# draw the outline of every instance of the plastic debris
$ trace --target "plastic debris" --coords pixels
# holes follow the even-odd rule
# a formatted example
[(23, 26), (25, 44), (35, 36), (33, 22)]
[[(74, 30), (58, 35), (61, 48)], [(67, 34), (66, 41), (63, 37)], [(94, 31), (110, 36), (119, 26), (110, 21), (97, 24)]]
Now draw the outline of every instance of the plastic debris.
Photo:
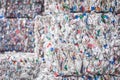
[[(119, 1), (117, 0), (109, 1), (111, 0), (92, 0), (94, 1), (86, 0), (44, 0), (46, 1), (40, 0), (36, 0), (33, 2), (31, 2), (35, 0), (7, 0), (10, 4), (6, 7), (8, 11), (5, 14), (5, 6), (6, 0), (1, 0), (0, 3), (0, 10), (0, 50), (1, 55), (0, 60), (0, 80), (40, 80), (98, 80), (120, 80), (120, 67), (119, 34), (120, 27), (119, 22), (120, 24), (119, 11)], [(23, 6), (24, 1), (26, 1), (25, 4), (29, 4), (24, 7)], [(20, 4), (18, 8), (16, 4), (18, 1), (19, 5)], [(6, 16), (11, 16), (14, 18), (4, 17)], [(27, 17), (34, 17), (31, 19)], [(21, 19), (23, 15), (24, 19)], [(18, 52), (22, 52), (19, 55)], [(15, 51), (17, 52), (12, 55)], [(12, 9), (15, 8), (15, 12), (14, 9)]]

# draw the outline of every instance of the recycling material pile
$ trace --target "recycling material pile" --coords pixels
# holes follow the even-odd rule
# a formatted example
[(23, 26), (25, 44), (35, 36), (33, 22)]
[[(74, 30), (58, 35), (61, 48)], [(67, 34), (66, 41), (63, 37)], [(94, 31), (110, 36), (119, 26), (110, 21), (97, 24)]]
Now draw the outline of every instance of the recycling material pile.
[(34, 54), (27, 53), (29, 54), (30, 54), (30, 55), (19, 53), (17, 54), (10, 55), (10, 54), (2, 56), (0, 59), (0, 80), (34, 80), (37, 76), (38, 78), (39, 71), (40, 73), (40, 67), (39, 69), (40, 65), (39, 61), (36, 57), (35, 55), (34, 57)]
[[(112, 80), (116, 79), (120, 79), (120, 49), (120, 40), (119, 36), (120, 30), (120, 24), (119, 26), (120, 20), (119, 21), (120, 17), (119, 15), (113, 15), (117, 13), (113, 14), (111, 9), (107, 9), (111, 12), (105, 13), (108, 11), (99, 13), (99, 5), (97, 9), (98, 11), (96, 12), (95, 13), (96, 8), (95, 7), (91, 7), (91, 12), (82, 12), (77, 7), (73, 6), (73, 8), (68, 8), (71, 7), (67, 5), (67, 0), (65, 4), (59, 4), (57, 1), (56, 3), (51, 1), (52, 2), (47, 4), (46, 2), (47, 8), (49, 10), (45, 10), (46, 14), (46, 16), (42, 16), (38, 21), (38, 26), (39, 39), (39, 43), (38, 41), (39, 47), (39, 53), (41, 57), (42, 60), (47, 67), (44, 67), (43, 71), (49, 71), (48, 73), (52, 75), (53, 73), (54, 77), (55, 78), (50, 78), (48, 74), (42, 76), (42, 74), (40, 79), (44, 80), (48, 79), (53, 80), (57, 80), (62, 78), (64, 80), (73, 80), (71, 79), (80, 80), (87, 79), (91, 80), (96, 79), (94, 80), (105, 79)], [(45, 73), (40, 73), (43, 74)]]
[(2, 17), (3, 16), (7, 18), (33, 18), (37, 15), (41, 14), (44, 10), (44, 5), (43, 7), (44, 3), (44, 0), (1, 0), (0, 3), (0, 8), (5, 10), (1, 13), (3, 13)]
[(34, 20), (33, 20), (36, 15), (42, 14), (42, 13), (44, 10), (44, 0), (1, 0), (0, 3), (0, 26), (1, 24), (0, 31), (0, 52), (2, 53), (11, 51), (12, 53), (12, 51), (21, 52), (29, 52), (34, 53), (35, 44), (34, 31)]
[(28, 20), (26, 19), (27, 20), (23, 19), (25, 20), (21, 19), (2, 19), (4, 20), (0, 20), (0, 26), (1, 24), (0, 31), (0, 44), (1, 42), (0, 47), (0, 52), (10, 51), (23, 52), (29, 52), (33, 53), (34, 51), (34, 45), (35, 47), (34, 40), (35, 40), (34, 37), (34, 26), (33, 21)]
[[(39, 41), (40, 46), (39, 52), (40, 50), (40, 55), (42, 58), (43, 62), (48, 66), (44, 68), (50, 70), (51, 74), (53, 73), (55, 77), (59, 76), (70, 75), (87, 75), (93, 79), (93, 75), (97, 76), (98, 75), (114, 75), (119, 76), (120, 72), (120, 53), (119, 49), (120, 47), (119, 32), (120, 26), (118, 26), (118, 22), (113, 22), (113, 20), (117, 21), (117, 16), (113, 17), (111, 13), (103, 15), (101, 14), (68, 14), (60, 14), (55, 16), (55, 17), (51, 15), (47, 16), (46, 16), (39, 22), (44, 22), (39, 25), (44, 27), (39, 27), (38, 31), (39, 31), (40, 40)], [(105, 20), (105, 23), (102, 21)]]
[[(6, 52), (5, 54), (1, 54), (0, 61), (0, 73), (1, 79), (12, 80), (16, 79), (17, 80), (119, 80), (120, 78), (120, 14), (119, 8), (120, 4), (120, 0), (92, 0), (94, 1), (86, 0), (44, 0), (44, 8), (39, 9), (35, 9), (35, 7), (39, 7), (37, 4), (33, 6), (31, 10), (27, 9), (26, 14), (29, 13), (27, 19), (21, 17), (26, 17), (24, 14), (19, 14), (19, 12), (22, 13), (26, 10), (27, 7), (23, 8), (23, 11), (20, 10), (22, 5), (15, 9), (15, 15), (13, 9), (9, 10), (9, 6), (13, 8), (16, 6), (9, 5), (8, 9), (7, 16), (4, 14), (6, 10), (1, 5), (0, 14), (0, 53)], [(25, 0), (28, 1), (32, 4), (32, 0)], [(9, 18), (10, 15), (13, 15), (12, 18)], [(40, 0), (36, 0), (37, 2), (42, 1)], [(36, 18), (29, 18), (31, 16)], [(43, 9), (46, 10), (42, 13)], [(32, 10), (36, 10), (35, 12)], [(3, 1), (5, 0), (0, 0)]]

